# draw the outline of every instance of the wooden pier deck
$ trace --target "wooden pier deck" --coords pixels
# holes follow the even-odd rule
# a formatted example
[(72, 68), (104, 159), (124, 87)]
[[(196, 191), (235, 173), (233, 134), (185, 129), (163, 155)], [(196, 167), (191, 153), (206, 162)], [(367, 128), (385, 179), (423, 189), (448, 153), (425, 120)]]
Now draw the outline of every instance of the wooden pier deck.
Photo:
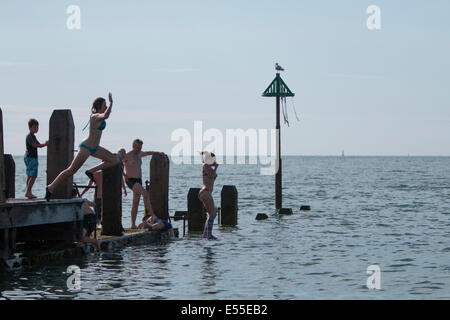
[(64, 243), (70, 243), (81, 238), (82, 232), (83, 214), (82, 207), (83, 199), (73, 199), (55, 200), (48, 202), (42, 199), (30, 200), (8, 199), (0, 205), (0, 262), (5, 261), (16, 251), (16, 244), (20, 242), (39, 241), (43, 240)]
[[(95, 251), (91, 244), (79, 242), (81, 238), (83, 221), (84, 216), (81, 207), (83, 199), (54, 200), (47, 202), (41, 199), (31, 200), (9, 199), (4, 203), (0, 203), (0, 257), (3, 267), (18, 267), (24, 265), (34, 265), (67, 258), (80, 257), (87, 253)], [(129, 229), (125, 229), (123, 235), (119, 236), (102, 235), (100, 231), (97, 232), (98, 238), (102, 241), (101, 246), (102, 252), (126, 246), (161, 242), (168, 239), (168, 234), (164, 232)]]

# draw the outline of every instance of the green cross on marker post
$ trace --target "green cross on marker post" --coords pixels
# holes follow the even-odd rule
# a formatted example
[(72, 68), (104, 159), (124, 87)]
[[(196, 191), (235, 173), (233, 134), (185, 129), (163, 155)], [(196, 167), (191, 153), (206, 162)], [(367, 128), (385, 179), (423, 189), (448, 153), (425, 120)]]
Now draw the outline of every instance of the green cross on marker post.
[(276, 121), (277, 143), (276, 149), (277, 151), (277, 164), (276, 168), (278, 168), (275, 178), (275, 205), (277, 210), (282, 209), (282, 172), (281, 149), (280, 119), (280, 97), (292, 97), (295, 95), (287, 86), (280, 76), (278, 71), (275, 78), (266, 90), (262, 94), (263, 97), (276, 97)]

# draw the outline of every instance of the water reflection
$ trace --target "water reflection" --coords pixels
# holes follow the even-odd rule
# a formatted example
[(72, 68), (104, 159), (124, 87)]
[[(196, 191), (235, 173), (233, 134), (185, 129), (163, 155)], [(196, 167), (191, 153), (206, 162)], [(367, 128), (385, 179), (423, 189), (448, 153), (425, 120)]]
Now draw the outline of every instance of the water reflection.
[(216, 278), (218, 274), (219, 270), (216, 265), (216, 253), (214, 252), (214, 248), (207, 246), (204, 249), (204, 253), (202, 259), (202, 270), (201, 277), (203, 281), (202, 284), (203, 293), (208, 294), (213, 294), (217, 293), (215, 289), (216, 287)]

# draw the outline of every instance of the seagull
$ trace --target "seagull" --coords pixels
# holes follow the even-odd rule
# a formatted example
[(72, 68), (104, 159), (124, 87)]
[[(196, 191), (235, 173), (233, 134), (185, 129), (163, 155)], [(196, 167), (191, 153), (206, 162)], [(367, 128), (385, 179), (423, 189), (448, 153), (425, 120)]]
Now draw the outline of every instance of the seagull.
[(277, 62), (275, 65), (275, 69), (278, 71), (284, 71), (284, 70)]

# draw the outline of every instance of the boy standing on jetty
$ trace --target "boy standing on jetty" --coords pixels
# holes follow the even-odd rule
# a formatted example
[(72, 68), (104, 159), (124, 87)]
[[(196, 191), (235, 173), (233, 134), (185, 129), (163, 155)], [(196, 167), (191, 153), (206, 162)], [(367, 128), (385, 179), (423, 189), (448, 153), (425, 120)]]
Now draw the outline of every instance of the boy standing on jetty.
[(26, 185), (26, 192), (25, 196), (29, 199), (33, 199), (38, 198), (32, 194), (32, 188), (34, 184), (37, 177), (38, 171), (38, 155), (37, 148), (42, 148), (48, 146), (48, 139), (44, 144), (40, 144), (35, 135), (39, 129), (39, 122), (35, 119), (31, 119), (28, 121), (29, 133), (26, 137), (26, 151), (25, 155), (24, 160), (26, 167), (27, 178)]
[(139, 229), (136, 225), (136, 218), (141, 195), (143, 196), (145, 208), (149, 214), (154, 214), (151, 206), (149, 194), (142, 185), (142, 171), (141, 167), (142, 163), (142, 157), (155, 154), (165, 155), (163, 152), (149, 151), (143, 152), (142, 149), (143, 142), (139, 139), (133, 140), (132, 150), (126, 154), (123, 160), (125, 171), (126, 184), (133, 192), (133, 196), (131, 212), (131, 229)]

